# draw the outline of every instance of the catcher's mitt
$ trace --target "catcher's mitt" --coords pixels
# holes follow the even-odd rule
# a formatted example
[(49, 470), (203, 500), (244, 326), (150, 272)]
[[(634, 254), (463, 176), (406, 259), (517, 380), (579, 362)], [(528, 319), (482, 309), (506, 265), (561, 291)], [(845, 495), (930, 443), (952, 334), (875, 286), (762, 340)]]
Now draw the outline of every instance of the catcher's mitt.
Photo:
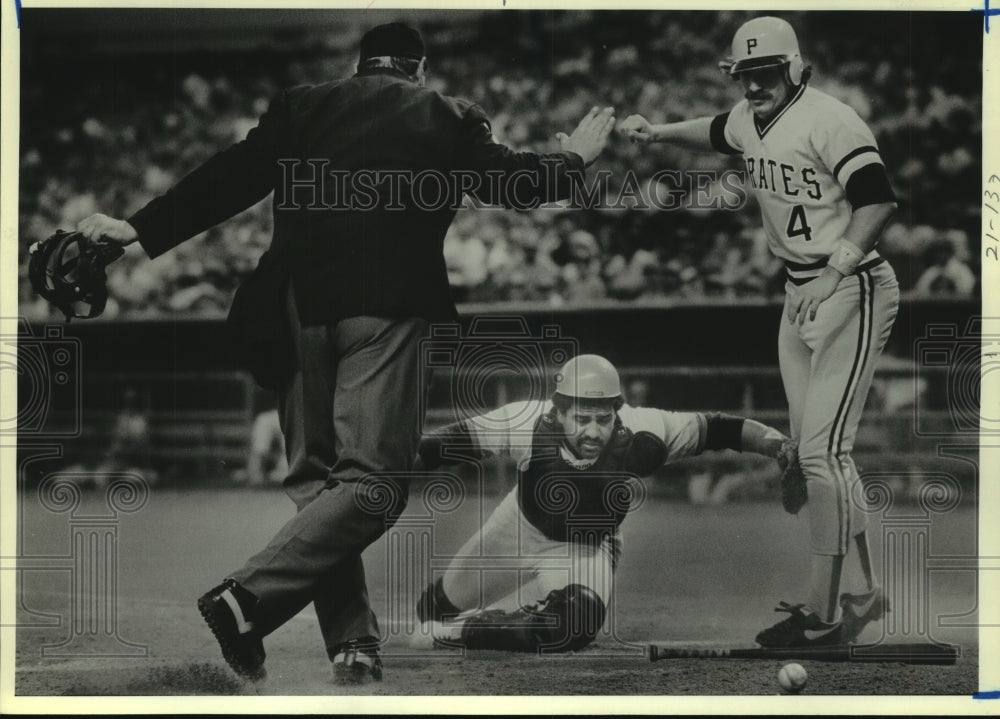
[(67, 232), (60, 230), (49, 238), (32, 243), (29, 247), (30, 256), (28, 270), (29, 279), (35, 292), (61, 310), (66, 317), (67, 322), (72, 318), (91, 318), (99, 316), (104, 310), (108, 298), (105, 267), (125, 253), (121, 244), (105, 240), (89, 240), (79, 232)]
[(805, 504), (808, 498), (806, 482), (798, 457), (797, 444), (791, 440), (787, 440), (782, 443), (776, 458), (781, 470), (781, 492), (783, 508), (789, 513), (797, 514)]

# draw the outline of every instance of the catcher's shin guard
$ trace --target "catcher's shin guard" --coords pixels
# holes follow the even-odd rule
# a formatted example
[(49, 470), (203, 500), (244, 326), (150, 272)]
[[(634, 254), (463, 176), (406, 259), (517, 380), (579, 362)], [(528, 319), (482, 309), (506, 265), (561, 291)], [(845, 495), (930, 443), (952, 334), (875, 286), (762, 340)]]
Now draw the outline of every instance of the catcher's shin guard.
[(488, 649), (536, 652), (558, 652), (579, 651), (595, 639), (604, 621), (606, 609), (603, 600), (590, 588), (574, 583), (563, 589), (551, 591), (544, 600), (511, 612), (488, 610), (471, 617), (464, 622), (461, 634), (462, 645), (468, 649)]
[(460, 609), (454, 605), (444, 592), (443, 585), (443, 577), (438, 577), (436, 581), (426, 587), (417, 604), (416, 609), (417, 616), (420, 622), (435, 621), (441, 621), (447, 618), (452, 618), (461, 613)]

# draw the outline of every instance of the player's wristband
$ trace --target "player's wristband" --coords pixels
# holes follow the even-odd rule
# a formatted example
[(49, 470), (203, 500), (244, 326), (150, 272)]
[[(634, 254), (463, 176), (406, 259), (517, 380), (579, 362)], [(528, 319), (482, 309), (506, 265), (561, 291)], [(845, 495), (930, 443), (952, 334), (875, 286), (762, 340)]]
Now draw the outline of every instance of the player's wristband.
[(829, 258), (828, 265), (844, 276), (849, 276), (854, 274), (858, 266), (865, 256), (864, 252), (854, 244), (844, 239), (840, 239), (837, 243), (834, 251)]

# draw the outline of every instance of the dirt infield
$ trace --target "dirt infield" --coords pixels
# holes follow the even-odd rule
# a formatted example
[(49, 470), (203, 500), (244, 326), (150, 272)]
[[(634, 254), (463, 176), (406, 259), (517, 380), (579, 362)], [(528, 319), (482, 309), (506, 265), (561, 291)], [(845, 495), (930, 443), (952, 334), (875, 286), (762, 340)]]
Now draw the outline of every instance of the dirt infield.
[[(104, 618), (93, 618), (71, 601), (71, 571), (67, 571), (72, 519), (43, 509), (31, 492), (22, 502), (22, 564), (15, 692), (23, 696), (278, 695), (368, 694), (373, 695), (775, 695), (779, 660), (668, 660), (650, 664), (640, 647), (652, 639), (687, 646), (751, 646), (754, 633), (778, 618), (771, 610), (778, 600), (792, 600), (806, 568), (802, 544), (807, 524), (771, 505), (747, 504), (702, 508), (650, 499), (626, 522), (625, 552), (617, 574), (617, 594), (601, 638), (587, 650), (571, 656), (527, 656), (498, 652), (459, 653), (420, 647), (387, 599), (398, 596), (384, 539), (369, 548), (366, 560), (374, 605), (387, 633), (385, 682), (349, 690), (333, 686), (315, 618), (310, 608), (266, 639), (269, 679), (259, 686), (242, 683), (228, 670), (195, 608), (195, 598), (260, 547), (290, 514), (292, 506), (279, 491), (224, 490), (181, 492), (155, 491), (145, 508), (117, 519), (117, 601), (103, 603)], [(930, 574), (929, 606), (933, 639), (960, 644), (963, 656), (951, 667), (801, 661), (809, 673), (807, 695), (972, 695), (977, 689), (978, 647), (975, 628), (975, 574), (969, 570)], [(930, 556), (968, 555), (975, 551), (976, 523), (973, 508), (963, 506), (936, 516), (927, 531)], [(478, 512), (461, 508), (435, 525), (435, 550), (444, 555), (458, 546), (478, 519)], [(99, 515), (104, 504), (96, 494), (89, 494), (75, 516)], [(880, 632), (871, 627), (862, 639), (878, 641)], [(483, 508), (487, 511), (497, 500), (488, 497)], [(871, 533), (880, 540), (878, 524)]]

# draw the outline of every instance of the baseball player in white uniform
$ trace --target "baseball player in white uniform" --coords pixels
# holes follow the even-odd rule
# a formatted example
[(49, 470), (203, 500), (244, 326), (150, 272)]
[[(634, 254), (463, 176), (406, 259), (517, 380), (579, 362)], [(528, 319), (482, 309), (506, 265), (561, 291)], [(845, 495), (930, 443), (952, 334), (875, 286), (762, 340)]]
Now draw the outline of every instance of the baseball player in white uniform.
[[(603, 625), (613, 586), (613, 575), (621, 550), (621, 525), (630, 509), (636, 481), (667, 462), (709, 450), (728, 448), (776, 457), (792, 442), (780, 432), (753, 420), (716, 413), (668, 412), (660, 409), (631, 407), (623, 402), (618, 372), (610, 362), (598, 355), (581, 355), (570, 360), (558, 375), (555, 393), (549, 401), (515, 402), (488, 413), (467, 419), (424, 436), (419, 446), (420, 463), (426, 471), (467, 458), (474, 461), (493, 456), (511, 456), (517, 461), (517, 484), (482, 526), (463, 546), (444, 573), (426, 588), (416, 608), (421, 622), (432, 622), (434, 639), (470, 648), (545, 652), (576, 651), (594, 640)], [(498, 567), (482, 569), (482, 561), (495, 561)]]
[[(897, 313), (899, 290), (893, 271), (874, 247), (896, 204), (874, 136), (852, 108), (807, 85), (811, 70), (804, 66), (794, 29), (776, 17), (758, 17), (744, 24), (734, 35), (731, 58), (719, 65), (741, 84), (745, 98), (726, 114), (655, 126), (636, 114), (623, 121), (618, 129), (635, 143), (672, 142), (690, 148), (742, 154), (748, 181), (760, 206), (771, 251), (785, 262), (787, 273), (785, 311), (778, 338), (781, 373), (789, 405), (791, 434), (799, 444), (799, 456), (807, 482), (812, 558), (809, 586), (801, 603), (778, 605), (791, 616), (756, 635), (761, 646), (795, 646), (852, 642), (868, 622), (881, 618), (888, 607), (873, 574), (858, 474), (850, 454), (876, 364)], [(854, 548), (860, 567), (857, 591), (839, 594), (845, 559)]]

